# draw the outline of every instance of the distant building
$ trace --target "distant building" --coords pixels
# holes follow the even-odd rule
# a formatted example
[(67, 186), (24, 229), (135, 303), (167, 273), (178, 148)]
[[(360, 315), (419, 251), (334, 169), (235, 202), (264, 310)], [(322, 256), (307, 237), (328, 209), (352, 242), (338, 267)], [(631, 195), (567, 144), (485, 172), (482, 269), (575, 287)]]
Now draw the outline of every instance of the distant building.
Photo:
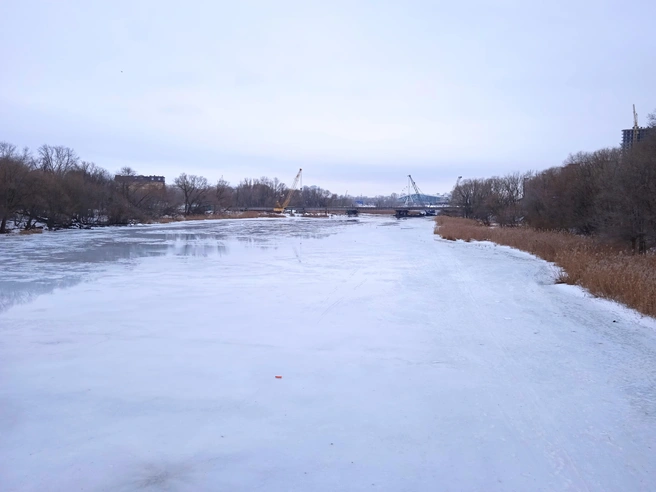
[(634, 142), (637, 143), (646, 139), (651, 135), (656, 133), (655, 128), (647, 128), (637, 127), (639, 128), (627, 129), (622, 130), (622, 142), (621, 146), (623, 150), (627, 150), (633, 147)]
[(144, 186), (161, 188), (165, 188), (165, 176), (159, 176), (126, 175), (115, 175), (115, 181), (119, 183), (126, 184), (129, 186)]

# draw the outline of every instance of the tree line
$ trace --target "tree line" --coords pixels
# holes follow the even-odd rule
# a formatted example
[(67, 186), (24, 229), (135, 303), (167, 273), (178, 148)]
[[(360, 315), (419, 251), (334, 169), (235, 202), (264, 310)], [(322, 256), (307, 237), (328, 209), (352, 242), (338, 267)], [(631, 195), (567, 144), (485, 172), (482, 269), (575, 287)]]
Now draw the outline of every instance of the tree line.
[(593, 235), (605, 240), (628, 245), (635, 251), (643, 253), (656, 245), (656, 112), (649, 116), (651, 131), (649, 137), (628, 149), (608, 148), (590, 152), (580, 152), (569, 156), (563, 164), (540, 172), (514, 173), (501, 177), (460, 180), (452, 191), (451, 204), (458, 206), (462, 216), (479, 220), (488, 225), (493, 223), (502, 226), (516, 226), (521, 224), (542, 230), (570, 231), (576, 234)]
[[(73, 149), (63, 146), (41, 145), (34, 154), (28, 149), (19, 150), (12, 144), (0, 141), (0, 233), (7, 232), (9, 224), (27, 230), (44, 225), (50, 229), (104, 225), (117, 225), (158, 219), (167, 216), (203, 214), (211, 213), (220, 214), (230, 210), (254, 207), (274, 207), (288, 193), (288, 188), (276, 178), (245, 179), (235, 186), (222, 179), (212, 184), (203, 176), (180, 174), (172, 185), (135, 179), (138, 172), (128, 167), (121, 169), (116, 176), (93, 163), (80, 158)], [(307, 186), (295, 193), (291, 205), (295, 207), (325, 207), (350, 204), (348, 197), (341, 197), (317, 186)]]

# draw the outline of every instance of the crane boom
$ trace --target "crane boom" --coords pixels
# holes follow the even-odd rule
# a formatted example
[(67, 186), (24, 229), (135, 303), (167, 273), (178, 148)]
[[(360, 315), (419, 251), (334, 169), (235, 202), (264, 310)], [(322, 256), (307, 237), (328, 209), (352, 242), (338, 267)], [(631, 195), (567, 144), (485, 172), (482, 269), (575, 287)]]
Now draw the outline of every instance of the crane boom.
[(302, 178), (302, 167), (298, 172), (292, 184), (282, 205), (281, 206), (278, 202), (274, 208), (274, 212), (281, 213), (288, 207), (292, 199), (298, 185)]
[(411, 176), (412, 175), (408, 175), (409, 180), (413, 189), (414, 189), (416, 196), (420, 206), (423, 207), (425, 206), (421, 197), (422, 195), (418, 187), (415, 182)]
[(635, 109), (635, 103), (633, 106), (634, 125), (634, 130), (640, 129), (639, 128), (638, 121), (638, 117), (637, 113)]
[(637, 113), (635, 109), (635, 104), (633, 104), (634, 128), (633, 126), (633, 129), (632, 142), (635, 147), (636, 143), (637, 145), (640, 128), (638, 122), (638, 117)]

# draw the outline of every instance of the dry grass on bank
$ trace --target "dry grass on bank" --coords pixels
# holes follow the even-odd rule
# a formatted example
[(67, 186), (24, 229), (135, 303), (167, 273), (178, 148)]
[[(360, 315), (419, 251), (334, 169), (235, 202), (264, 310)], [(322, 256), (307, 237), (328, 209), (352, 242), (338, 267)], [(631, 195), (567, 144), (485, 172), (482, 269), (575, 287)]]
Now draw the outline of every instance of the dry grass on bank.
[(558, 281), (569, 284), (580, 285), (595, 295), (620, 302), (639, 311), (644, 314), (656, 317), (656, 254), (634, 255), (600, 243), (593, 238), (577, 236), (567, 233), (538, 231), (533, 229), (521, 227), (510, 228), (488, 227), (481, 225), (476, 220), (437, 216), (436, 221), (435, 233), (449, 240), (461, 239), (465, 241), (490, 241), (525, 251), (555, 263), (562, 268), (563, 272)]

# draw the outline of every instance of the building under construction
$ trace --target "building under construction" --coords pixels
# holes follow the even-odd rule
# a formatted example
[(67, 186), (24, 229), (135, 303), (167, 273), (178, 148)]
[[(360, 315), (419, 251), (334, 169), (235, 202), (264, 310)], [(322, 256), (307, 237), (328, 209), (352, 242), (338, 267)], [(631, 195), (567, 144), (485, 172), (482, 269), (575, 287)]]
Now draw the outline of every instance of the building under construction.
[(623, 150), (627, 150), (631, 148), (637, 143), (646, 139), (650, 135), (655, 132), (653, 128), (646, 128), (638, 126), (638, 116), (635, 110), (635, 105), (633, 106), (634, 122), (633, 128), (622, 130), (622, 142), (621, 147)]

